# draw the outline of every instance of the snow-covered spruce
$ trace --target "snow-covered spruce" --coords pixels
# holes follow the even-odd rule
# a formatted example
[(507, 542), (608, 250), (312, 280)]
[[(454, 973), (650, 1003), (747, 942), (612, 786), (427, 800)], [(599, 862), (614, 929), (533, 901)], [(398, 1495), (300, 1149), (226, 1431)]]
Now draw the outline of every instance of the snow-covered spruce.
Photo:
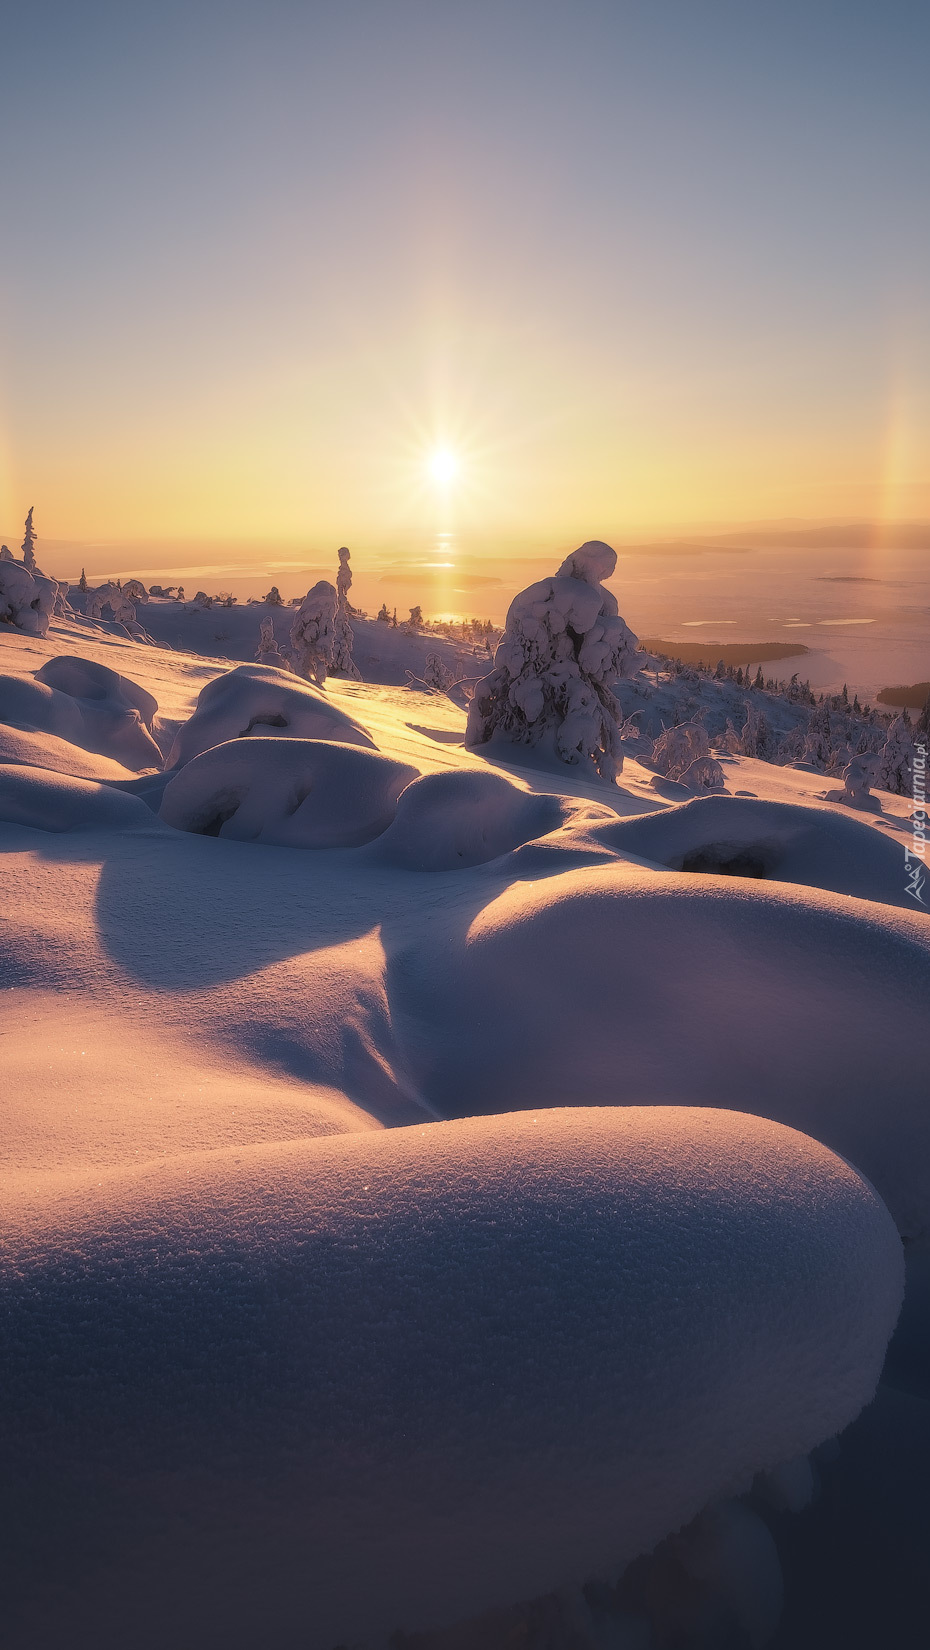
[(290, 651), (293, 668), (297, 674), (321, 687), (333, 666), (336, 646), (336, 618), (338, 599), (336, 588), (326, 580), (320, 580), (306, 595), (295, 613), (290, 634)]
[(341, 547), (338, 552), (339, 560), (336, 589), (337, 593), (337, 603), (334, 621), (334, 640), (331, 673), (344, 675), (356, 680), (360, 679), (360, 673), (353, 658), (354, 635), (350, 620), (350, 606), (348, 600), (348, 591), (352, 583), (352, 573), (349, 565), (350, 553), (347, 547)]
[(222, 1644), (228, 1650), (276, 1644), (321, 1650), (449, 1624), (480, 1611), (610, 1576), (706, 1508), (842, 1430), (871, 1398), (902, 1295), (902, 1249), (884, 1206), (850, 1165), (807, 1137), (745, 1114), (659, 1107), (538, 1112), (190, 1155), (144, 1168), (86, 1172), (45, 1193), (28, 1180), (4, 1211), (8, 1264), (0, 1285), (9, 1352), (1, 1423), (6, 1555), (14, 1604), (4, 1650), (56, 1644), (160, 1650), (170, 1642)]
[(372, 747), (373, 740), (363, 727), (316, 688), (279, 669), (255, 664), (243, 665), (219, 675), (201, 690), (193, 716), (177, 732), (166, 766), (178, 767), (213, 746), (254, 733), (265, 737), (280, 733), (288, 738), (327, 739)]
[(616, 552), (600, 541), (589, 541), (565, 560), (555, 577), (540, 581), (518, 595), (511, 605), (491, 673), (477, 684), (469, 712), (466, 743), (473, 747), (495, 742), (535, 746), (568, 764), (582, 764), (609, 782), (614, 780), (624, 765), (620, 734), (623, 715), (609, 684), (632, 673), (636, 667), (637, 640), (619, 615), (616, 599), (601, 583), (616, 569)]
[(696, 760), (709, 758), (710, 746), (706, 730), (700, 722), (689, 722), (667, 728), (655, 741), (649, 760), (659, 775), (678, 782), (686, 769)]
[(880, 752), (877, 765), (877, 783), (879, 787), (895, 794), (912, 795), (915, 748), (912, 725), (905, 711), (890, 724), (885, 743)]
[(312, 739), (250, 737), (214, 746), (186, 763), (164, 789), (159, 812), (162, 822), (181, 830), (235, 840), (304, 848), (350, 848), (366, 843), (383, 833), (393, 819), (399, 793), (418, 775), (415, 768), (359, 746)]
[(34, 548), (37, 537), (33, 522), (34, 506), (30, 506), (25, 522), (25, 531), (24, 538), (21, 548), (24, 567), (33, 574), (38, 571)]

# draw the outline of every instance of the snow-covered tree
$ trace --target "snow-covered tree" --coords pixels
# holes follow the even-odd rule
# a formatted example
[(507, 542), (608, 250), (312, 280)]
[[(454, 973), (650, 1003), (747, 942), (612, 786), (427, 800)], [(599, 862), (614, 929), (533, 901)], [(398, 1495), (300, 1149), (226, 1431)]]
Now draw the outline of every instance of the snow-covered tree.
[(34, 636), (46, 636), (54, 610), (58, 591), (57, 582), (29, 569), (11, 557), (9, 561), (0, 561), (0, 622), (9, 623), (25, 633)]
[(377, 614), (377, 620), (384, 623), (390, 623), (390, 614), (388, 609), (386, 603), (383, 603)]
[(353, 576), (349, 565), (350, 559), (350, 552), (348, 548), (343, 546), (338, 551), (339, 565), (336, 582), (337, 596), (342, 604), (349, 607), (348, 598), (348, 591), (353, 581)]
[(407, 627), (411, 630), (418, 630), (422, 628), (423, 624), (422, 607), (418, 604), (410, 609), (410, 614)]
[(259, 645), (255, 655), (256, 661), (263, 665), (271, 666), (286, 670), (290, 669), (289, 662), (281, 650), (274, 634), (274, 621), (272, 616), (260, 621)]
[(281, 606), (285, 605), (279, 591), (277, 586), (272, 586), (268, 594), (262, 599), (265, 604), (273, 606)]
[(131, 578), (121, 587), (123, 595), (134, 603), (146, 603), (149, 599), (147, 590), (142, 581), (136, 578)]
[(336, 588), (329, 582), (322, 579), (307, 593), (295, 614), (290, 633), (290, 650), (293, 667), (297, 674), (321, 686), (333, 664), (335, 644), (335, 624), (338, 600)]
[(353, 659), (354, 635), (350, 621), (350, 608), (346, 594), (352, 582), (352, 574), (349, 565), (350, 552), (345, 546), (338, 550), (339, 562), (336, 588), (337, 603), (334, 621), (334, 637), (332, 662), (330, 668), (331, 672), (346, 675), (356, 680), (360, 679), (360, 673)]
[(742, 754), (766, 761), (773, 761), (777, 742), (763, 710), (747, 702), (747, 718), (741, 734), (741, 748)]
[(33, 524), (34, 506), (31, 506), (25, 520), (25, 533), (23, 542), (21, 547), (24, 565), (28, 571), (33, 572), (37, 571), (37, 564), (34, 552), (34, 547), (37, 537)]
[(88, 586), (85, 569), (82, 566), (78, 587), (83, 592), (87, 592)]
[(879, 787), (895, 794), (910, 795), (912, 791), (915, 744), (910, 720), (905, 711), (892, 722), (888, 729), (887, 736), (878, 758), (876, 783)]
[(601, 583), (616, 569), (616, 553), (601, 541), (590, 541), (567, 558), (554, 577), (536, 583), (518, 595), (510, 607), (491, 673), (477, 684), (469, 711), (466, 744), (476, 746), (495, 740), (542, 747), (566, 763), (589, 765), (603, 778), (613, 782), (623, 765), (620, 731), (623, 713), (609, 686), (614, 681), (635, 672), (637, 640), (619, 615), (616, 599)]
[(5, 543), (0, 546), (0, 562), (4, 561), (11, 562), (15, 560), (9, 548)]

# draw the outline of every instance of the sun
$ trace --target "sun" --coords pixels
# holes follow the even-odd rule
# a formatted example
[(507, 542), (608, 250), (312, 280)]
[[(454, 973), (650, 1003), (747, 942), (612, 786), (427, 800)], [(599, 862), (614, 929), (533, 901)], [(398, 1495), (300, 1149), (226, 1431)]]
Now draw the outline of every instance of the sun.
[(459, 469), (459, 461), (454, 453), (444, 448), (433, 451), (428, 460), (428, 470), (433, 480), (442, 484), (448, 484), (455, 478)]

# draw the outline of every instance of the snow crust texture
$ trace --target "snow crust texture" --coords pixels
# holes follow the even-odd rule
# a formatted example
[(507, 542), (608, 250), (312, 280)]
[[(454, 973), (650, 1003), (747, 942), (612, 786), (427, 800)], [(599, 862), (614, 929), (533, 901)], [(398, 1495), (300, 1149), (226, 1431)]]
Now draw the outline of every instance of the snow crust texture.
[(180, 767), (213, 746), (251, 734), (266, 738), (279, 734), (290, 739), (323, 739), (373, 747), (372, 738), (358, 722), (309, 683), (296, 681), (293, 675), (271, 666), (244, 665), (220, 675), (202, 689), (193, 716), (179, 729), (168, 757), (168, 768)]
[(399, 793), (417, 774), (417, 769), (358, 746), (313, 739), (251, 737), (216, 746), (187, 762), (164, 788), (159, 811), (161, 820), (176, 829), (271, 845), (310, 848), (345, 848), (358, 846), (383, 833), (393, 818)]
[(583, 1108), (476, 1119), (167, 1162), (159, 1168), (60, 1177), (36, 1192), (29, 1177), (10, 1206), (2, 1293), (10, 1356), (3, 1415), (9, 1650), (223, 1645), (224, 1650), (317, 1650), (447, 1624), (476, 1611), (613, 1572), (718, 1498), (747, 1488), (756, 1472), (792, 1460), (846, 1425), (871, 1397), (902, 1294), (902, 1250), (888, 1213), (856, 1171), (816, 1142), (759, 1118), (712, 1110)]

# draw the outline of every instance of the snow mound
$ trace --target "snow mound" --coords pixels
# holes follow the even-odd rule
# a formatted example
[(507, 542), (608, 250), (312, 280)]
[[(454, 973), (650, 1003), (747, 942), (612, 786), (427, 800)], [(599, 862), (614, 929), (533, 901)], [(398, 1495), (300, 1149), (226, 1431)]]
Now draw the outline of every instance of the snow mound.
[(50, 733), (70, 743), (84, 746), (84, 726), (80, 708), (72, 697), (28, 678), (9, 674), (0, 674), (0, 721), (26, 731)]
[(179, 729), (168, 758), (168, 768), (179, 767), (210, 748), (256, 732), (262, 737), (281, 734), (291, 739), (314, 739), (331, 740), (374, 748), (374, 742), (364, 728), (309, 683), (296, 681), (292, 674), (269, 666), (243, 665), (221, 675), (202, 688), (193, 717)]
[(115, 708), (122, 712), (135, 709), (151, 733), (158, 708), (157, 699), (143, 687), (108, 667), (77, 655), (60, 655), (47, 661), (36, 673), (36, 680), (95, 707)]
[(876, 1185), (906, 1235), (930, 1229), (930, 1116), (925, 1105), (927, 1002), (930, 998), (930, 928), (925, 917), (810, 889), (732, 878), (690, 877), (616, 863), (570, 870), (541, 882), (513, 884), (464, 923), (456, 943), (427, 929), (398, 947), (391, 973), (392, 1012), (405, 1034), (412, 1076), (426, 1102), (445, 1117), (562, 1104), (566, 1093), (582, 1090), (588, 1104), (707, 1104), (751, 1111), (808, 1132), (848, 1158)]
[[(0, 720), (30, 731), (51, 733), (84, 749), (105, 756), (134, 771), (161, 766), (162, 758), (138, 704), (157, 706), (148, 693), (106, 667), (88, 665), (88, 670), (101, 673), (99, 679), (69, 670), (71, 659), (51, 660), (36, 673), (36, 679), (0, 675)], [(98, 687), (93, 697), (79, 696), (57, 685), (55, 677), (78, 685)], [(85, 661), (73, 660), (73, 664), (83, 666)], [(60, 673), (52, 667), (64, 666)], [(111, 679), (106, 687), (102, 678)]]
[(312, 739), (250, 737), (247, 741), (234, 740), (211, 748), (187, 762), (165, 787), (159, 812), (162, 821), (180, 830), (272, 845), (311, 848), (346, 848), (364, 844), (382, 833), (393, 820), (399, 792), (418, 774), (415, 768), (359, 746)]
[(119, 792), (106, 784), (38, 768), (7, 764), (0, 765), (0, 822), (24, 826), (49, 832), (64, 832), (79, 829), (125, 830), (142, 825), (153, 826), (152, 813), (139, 798)]
[(30, 731), (0, 722), (0, 762), (40, 768), (93, 780), (126, 781), (130, 779), (130, 770), (109, 758), (88, 752), (53, 733)]
[(147, 690), (108, 667), (78, 656), (62, 655), (48, 661), (36, 673), (36, 680), (54, 691), (70, 697), (79, 707), (83, 731), (79, 743), (89, 750), (108, 756), (135, 770), (162, 766), (162, 754), (152, 735), (153, 722), (158, 709), (157, 701)]
[(57, 582), (31, 570), (14, 559), (0, 559), (0, 621), (10, 624), (26, 634), (42, 637), (47, 634), (55, 608), (59, 590)]
[(806, 885), (912, 910), (915, 903), (907, 897), (902, 847), (887, 835), (856, 819), (845, 817), (830, 809), (725, 796), (707, 796), (668, 809), (611, 824), (593, 832), (602, 842), (671, 869), (772, 879)]
[(814, 1141), (755, 1117), (709, 1110), (575, 1108), (197, 1155), (142, 1168), (63, 1176), (44, 1192), (27, 1176), (5, 1211), (9, 1256), (1, 1292), (10, 1353), (2, 1416), (6, 1553), (15, 1600), (5, 1650), (92, 1643), (101, 1650), (163, 1650), (164, 1644), (299, 1645), (310, 1650), (450, 1624), (470, 1614), (612, 1573), (703, 1510), (844, 1428), (871, 1398), (902, 1295), (902, 1250), (885, 1207), (851, 1167)]
[(405, 789), (399, 799), (395, 819), (378, 843), (377, 854), (392, 864), (416, 871), (444, 871), (483, 864), (561, 825), (566, 809), (555, 797), (528, 794), (500, 775), (479, 771), (447, 771), (420, 777)]

